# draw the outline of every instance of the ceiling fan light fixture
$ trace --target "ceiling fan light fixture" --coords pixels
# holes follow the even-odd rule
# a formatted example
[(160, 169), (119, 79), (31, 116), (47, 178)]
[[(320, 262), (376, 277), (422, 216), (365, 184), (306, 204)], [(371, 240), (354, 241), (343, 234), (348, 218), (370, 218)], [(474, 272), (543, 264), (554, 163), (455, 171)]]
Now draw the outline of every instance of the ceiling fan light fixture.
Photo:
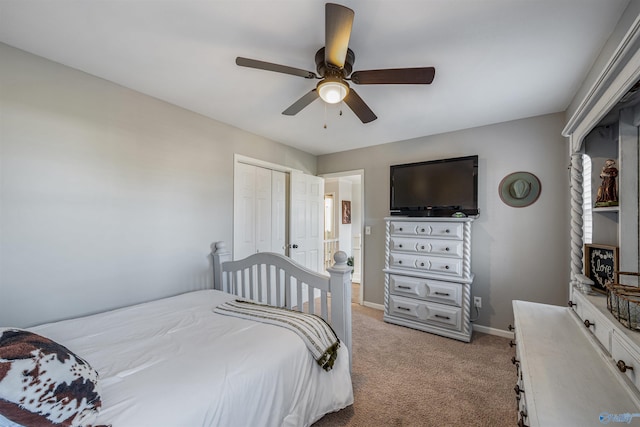
[(324, 101), (330, 104), (335, 104), (341, 102), (345, 98), (349, 91), (349, 87), (344, 81), (340, 80), (329, 79), (325, 79), (319, 83), (317, 88), (320, 98)]

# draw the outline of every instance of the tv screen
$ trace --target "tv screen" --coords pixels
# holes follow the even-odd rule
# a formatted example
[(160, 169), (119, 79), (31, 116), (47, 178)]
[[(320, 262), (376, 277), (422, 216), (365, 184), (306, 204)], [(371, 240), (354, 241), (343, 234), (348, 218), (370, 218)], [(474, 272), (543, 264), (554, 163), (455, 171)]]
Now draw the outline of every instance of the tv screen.
[(457, 212), (461, 212), (467, 215), (478, 215), (477, 189), (478, 155), (455, 158), (429, 161), (408, 164), (394, 165), (390, 166), (390, 209), (392, 215), (425, 216), (449, 216)]

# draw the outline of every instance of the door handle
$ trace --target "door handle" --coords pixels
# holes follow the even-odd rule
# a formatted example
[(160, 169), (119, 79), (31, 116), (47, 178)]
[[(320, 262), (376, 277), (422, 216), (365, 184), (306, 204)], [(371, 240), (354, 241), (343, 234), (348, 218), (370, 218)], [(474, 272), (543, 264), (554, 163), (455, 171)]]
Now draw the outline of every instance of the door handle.
[(292, 244), (294, 245), (289, 245), (290, 248), (297, 249), (299, 246), (296, 244)]

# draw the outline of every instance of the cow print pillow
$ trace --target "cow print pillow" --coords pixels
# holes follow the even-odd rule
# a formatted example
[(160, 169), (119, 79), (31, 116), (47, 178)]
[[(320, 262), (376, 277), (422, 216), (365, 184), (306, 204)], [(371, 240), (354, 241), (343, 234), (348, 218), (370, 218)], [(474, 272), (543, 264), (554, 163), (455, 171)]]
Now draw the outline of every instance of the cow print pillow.
[(87, 362), (70, 351), (65, 347), (49, 339), (25, 330), (8, 328), (0, 328), (0, 414), (9, 420), (24, 426), (61, 426), (65, 427), (88, 426), (94, 422), (101, 407), (101, 399), (98, 388), (98, 374)]

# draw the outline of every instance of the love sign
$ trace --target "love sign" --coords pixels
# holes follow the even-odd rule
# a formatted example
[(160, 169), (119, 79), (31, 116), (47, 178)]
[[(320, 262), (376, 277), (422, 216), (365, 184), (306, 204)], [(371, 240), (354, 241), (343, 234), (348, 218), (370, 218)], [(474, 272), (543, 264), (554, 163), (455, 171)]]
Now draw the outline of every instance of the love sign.
[(614, 246), (590, 244), (584, 245), (584, 274), (594, 282), (593, 290), (607, 293), (605, 283), (617, 283), (618, 259), (618, 248)]

